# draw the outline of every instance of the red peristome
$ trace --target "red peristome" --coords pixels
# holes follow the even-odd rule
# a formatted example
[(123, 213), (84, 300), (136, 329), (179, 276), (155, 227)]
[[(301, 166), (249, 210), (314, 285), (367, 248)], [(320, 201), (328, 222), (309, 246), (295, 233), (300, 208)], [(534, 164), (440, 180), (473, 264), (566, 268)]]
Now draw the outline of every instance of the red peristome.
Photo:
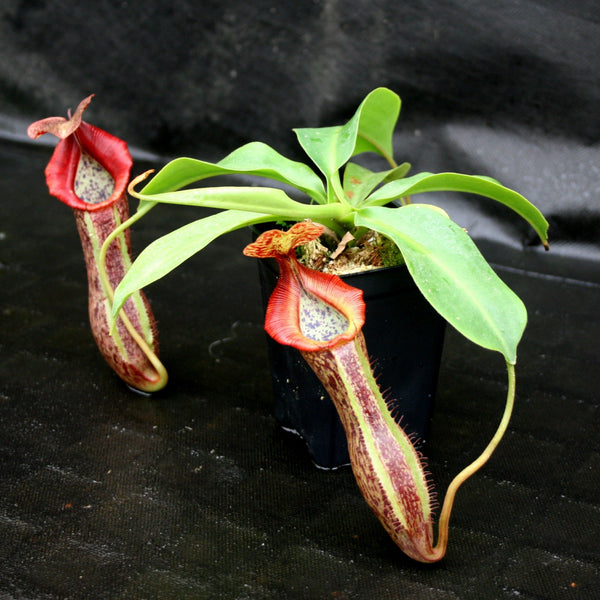
[[(365, 320), (365, 307), (362, 290), (347, 285), (338, 276), (313, 270), (301, 265), (295, 257), (294, 251), (296, 247), (317, 239), (323, 231), (323, 226), (309, 221), (294, 224), (288, 231), (270, 230), (263, 233), (243, 250), (245, 255), (261, 258), (276, 258), (280, 268), (279, 280), (270, 298), (266, 313), (265, 330), (277, 342), (305, 351), (315, 351), (333, 347), (338, 344), (352, 340), (362, 328)], [(311, 294), (343, 315), (348, 322), (347, 330), (330, 339), (321, 341), (309, 338), (302, 332), (300, 324), (300, 303), (302, 295), (307, 293)]]
[[(133, 162), (126, 143), (122, 140), (100, 129), (81, 120), (81, 115), (91, 100), (91, 95), (80, 103), (73, 116), (68, 120), (61, 117), (52, 117), (38, 121), (30, 125), (27, 131), (30, 137), (35, 138), (46, 133), (50, 133), (60, 138), (45, 171), (47, 184), (51, 194), (72, 208), (88, 211), (97, 211), (116, 202), (126, 191)], [(75, 194), (75, 179), (82, 152), (86, 153), (98, 162), (111, 176), (114, 181), (114, 191), (108, 199), (94, 204), (88, 203)]]
[[(45, 170), (46, 179), (50, 193), (72, 208), (88, 211), (95, 211), (100, 210), (114, 203), (125, 193), (129, 179), (133, 162), (125, 142), (108, 133), (82, 121), (80, 126), (74, 134), (59, 142)], [(110, 174), (114, 181), (114, 191), (107, 200), (93, 204), (87, 203), (76, 195), (74, 188), (75, 178), (82, 150), (96, 160)]]
[[(314, 351), (330, 348), (353, 339), (361, 329), (365, 320), (365, 306), (362, 290), (348, 285), (337, 276), (316, 271), (299, 264), (294, 256), (277, 258), (280, 268), (279, 280), (269, 300), (265, 321), (265, 330), (277, 342), (305, 351)], [(348, 321), (348, 327), (346, 331), (327, 341), (317, 341), (305, 336), (301, 330), (299, 318), (299, 309), (301, 294), (309, 292), (345, 316)]]

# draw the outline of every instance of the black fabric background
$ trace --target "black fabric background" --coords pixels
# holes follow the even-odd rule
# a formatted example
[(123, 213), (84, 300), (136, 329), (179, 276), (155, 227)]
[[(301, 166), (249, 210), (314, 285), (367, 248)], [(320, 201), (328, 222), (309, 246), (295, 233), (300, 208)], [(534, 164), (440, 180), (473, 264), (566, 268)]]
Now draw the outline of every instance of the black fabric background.
[[(30, 600), (96, 598), (287, 598), (528, 599), (597, 598), (600, 593), (599, 554), (600, 425), (597, 387), (600, 265), (600, 113), (600, 10), (596, 1), (417, 2), (347, 1), (220, 2), (5, 0), (0, 8), (0, 474), (0, 598)], [(395, 143), (397, 159), (412, 162), (413, 172), (453, 170), (494, 176), (538, 204), (550, 222), (551, 252), (543, 252), (531, 231), (504, 208), (477, 199), (445, 194), (436, 199), (472, 234), (488, 258), (528, 305), (530, 321), (519, 355), (517, 408), (509, 433), (492, 461), (460, 491), (445, 563), (426, 569), (401, 557), (362, 502), (349, 471), (316, 471), (299, 442), (281, 433), (273, 419), (256, 272), (240, 252), (247, 239), (243, 232), (221, 239), (166, 280), (148, 289), (160, 322), (163, 357), (172, 375), (168, 389), (150, 400), (133, 395), (105, 367), (88, 332), (84, 266), (70, 211), (47, 196), (43, 175), (51, 140), (27, 141), (24, 132), (29, 121), (64, 113), (91, 92), (97, 94), (85, 118), (128, 141), (136, 158), (136, 173), (182, 154), (216, 161), (243, 142), (264, 140), (292, 158), (302, 159), (291, 128), (334, 124), (347, 119), (367, 92), (381, 84), (395, 90), (404, 100)], [(496, 424), (504, 391), (502, 364), (448, 332), (428, 459), (439, 489), (484, 446)], [(136, 249), (197, 213), (165, 210), (135, 229)]]
[[(293, 159), (302, 157), (291, 128), (334, 124), (347, 119), (367, 92), (380, 84), (394, 89), (404, 100), (398, 135), (397, 158), (413, 163), (413, 172), (453, 170), (492, 175), (537, 203), (551, 221), (554, 253), (571, 252), (572, 241), (584, 244), (573, 252), (596, 253), (600, 227), (598, 208), (598, 158), (600, 82), (596, 71), (600, 62), (599, 11), (594, 1), (430, 2), (179, 2), (175, 5), (162, 1), (76, 3), (8, 0), (3, 5), (0, 22), (3, 58), (0, 64), (0, 116), (6, 135), (23, 135), (24, 126), (41, 115), (62, 114), (89, 93), (97, 93), (89, 119), (127, 140), (130, 145), (163, 156), (188, 154), (216, 160), (243, 143), (254, 140), (268, 142)], [(502, 238), (503, 243), (525, 245), (534, 241), (529, 230), (496, 206), (485, 206), (483, 221), (466, 216), (465, 223), (475, 238)], [(514, 232), (501, 234), (514, 226), (522, 229), (515, 243)]]

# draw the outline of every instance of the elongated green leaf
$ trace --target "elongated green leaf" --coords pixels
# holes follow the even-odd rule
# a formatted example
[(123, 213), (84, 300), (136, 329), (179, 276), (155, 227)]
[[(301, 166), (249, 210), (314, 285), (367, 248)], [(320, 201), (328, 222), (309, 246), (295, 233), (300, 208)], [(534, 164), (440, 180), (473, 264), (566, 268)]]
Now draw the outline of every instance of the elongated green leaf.
[(166, 275), (218, 237), (231, 231), (257, 223), (268, 222), (271, 218), (262, 214), (243, 211), (223, 211), (213, 215), (197, 220), (171, 232), (153, 242), (141, 252), (115, 290), (113, 305), (113, 316), (116, 316), (124, 303), (131, 294)]
[(386, 88), (377, 88), (367, 95), (362, 104), (359, 123), (358, 137), (353, 151), (353, 155), (365, 152), (376, 152), (385, 158), (390, 165), (394, 165), (393, 152), (393, 133), (400, 113), (401, 101), (397, 94)]
[(305, 164), (288, 159), (267, 145), (259, 142), (253, 142), (236, 149), (217, 164), (186, 157), (175, 159), (163, 167), (143, 189), (144, 194), (152, 194), (170, 192), (199, 181), (219, 175), (245, 174), (262, 177), (287, 184), (305, 193), (317, 202), (324, 203), (326, 199), (323, 183), (313, 170)]
[(252, 142), (235, 150), (217, 164), (220, 167), (236, 173), (245, 173), (268, 178), (288, 184), (306, 193), (316, 201), (322, 203), (326, 201), (325, 192), (322, 181), (310, 167), (304, 163), (293, 161), (285, 157), (266, 144), (259, 142)]
[(376, 190), (366, 201), (364, 205), (375, 206), (383, 206), (396, 198), (428, 192), (447, 191), (470, 193), (486, 197), (497, 201), (509, 207), (527, 221), (534, 229), (545, 246), (547, 246), (547, 239), (548, 223), (539, 210), (522, 195), (487, 177), (454, 173), (419, 173), (419, 174), (389, 183)]
[(293, 200), (282, 190), (277, 188), (230, 186), (219, 187), (194, 188), (151, 195), (138, 193), (134, 195), (145, 202), (176, 204), (226, 210), (237, 210), (254, 212), (272, 216), (276, 219), (283, 218), (295, 219), (299, 220), (309, 218), (316, 220), (323, 219), (339, 219), (346, 215), (347, 210), (340, 204), (307, 204)]
[(368, 151), (376, 152), (383, 156), (394, 166), (392, 140), (393, 132), (399, 115), (401, 101), (397, 94), (386, 88), (376, 88), (365, 97), (350, 120), (342, 126), (315, 128), (299, 128), (294, 130), (303, 149), (329, 180), (353, 155)]
[(143, 188), (142, 192), (148, 194), (154, 194), (174, 191), (182, 188), (190, 184), (205, 178), (221, 174), (220, 170), (210, 163), (187, 157), (181, 157), (171, 161), (161, 168)]
[[(339, 170), (351, 157), (355, 147), (359, 128), (360, 116), (364, 100), (351, 119), (343, 126), (312, 128), (300, 128), (294, 129), (300, 144), (306, 153), (326, 177), (328, 184), (329, 201), (346, 202), (340, 179)], [(336, 198), (331, 197), (331, 192), (335, 193)]]
[(361, 209), (356, 216), (355, 224), (376, 230), (393, 240), (400, 248), (413, 279), (427, 300), (448, 322), (469, 339), (482, 347), (501, 352), (509, 363), (514, 364), (516, 360), (516, 350), (527, 320), (526, 310), (522, 302), (500, 279), (486, 262), (468, 235), (456, 224), (439, 212), (425, 205), (408, 205), (400, 208), (372, 207)]

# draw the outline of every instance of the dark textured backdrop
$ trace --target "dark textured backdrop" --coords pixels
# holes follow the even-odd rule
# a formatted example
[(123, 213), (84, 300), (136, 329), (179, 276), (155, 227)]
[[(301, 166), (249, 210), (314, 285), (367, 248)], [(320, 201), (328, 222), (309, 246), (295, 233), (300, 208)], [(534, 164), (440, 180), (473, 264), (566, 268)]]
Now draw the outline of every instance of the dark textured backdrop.
[[(600, 232), (598, 144), (600, 136), (600, 11), (595, 1), (519, 0), (499, 3), (454, 1), (386, 2), (381, 1), (223, 2), (108, 1), (83, 3), (5, 0), (0, 11), (0, 124), (7, 135), (22, 136), (25, 124), (43, 115), (62, 114), (90, 92), (98, 94), (86, 118), (126, 139), (131, 145), (163, 156), (187, 154), (216, 160), (245, 141), (264, 140), (291, 157), (301, 157), (291, 127), (329, 125), (348, 118), (366, 93), (380, 84), (393, 88), (404, 100), (396, 147), (399, 160), (409, 160), (417, 170), (456, 170), (489, 174), (518, 189), (543, 209), (552, 224), (553, 250), (572, 253), (571, 242), (581, 242), (575, 253), (596, 254)], [(530, 243), (529, 232), (504, 211), (487, 205), (483, 221), (465, 216), (465, 224), (475, 237), (513, 239), (502, 231), (521, 226), (520, 246)], [(503, 227), (484, 228), (492, 217), (499, 219)]]
[(475, 116), (492, 124), (525, 127), (591, 143), (598, 142), (600, 131), (597, 109), (600, 99), (598, 30), (600, 18), (596, 1), (525, 0), (494, 3), (450, 0), (409, 2), (312, 0), (299, 2), (181, 1), (174, 4), (160, 0), (142, 2), (101, 0), (91, 3), (32, 0), (3, 1), (1, 28), (3, 54), (7, 54), (1, 65), (2, 97), (0, 111), (30, 118), (69, 105), (92, 91), (99, 93), (97, 114), (107, 127), (118, 130), (133, 143), (164, 152), (192, 151), (210, 142), (220, 150), (253, 138), (290, 146), (289, 128), (324, 123), (348, 114), (369, 89), (382, 84), (396, 89), (405, 99), (408, 116), (458, 120)]
[[(157, 599), (256, 599), (594, 600), (600, 596), (600, 409), (597, 389), (600, 281), (600, 12), (596, 0), (385, 2), (378, 0), (253, 2), (4, 0), (0, 7), (0, 523), (0, 596), (1, 600)], [(301, 157), (291, 127), (326, 125), (347, 119), (367, 92), (382, 84), (397, 91), (404, 103), (395, 143), (398, 160), (410, 160), (416, 170), (486, 173), (519, 190), (543, 209), (551, 224), (552, 251), (544, 254), (527, 227), (499, 205), (448, 194), (438, 199), (472, 234), (500, 273), (527, 303), (530, 320), (519, 354), (517, 405), (511, 427), (496, 456), (459, 492), (446, 561), (433, 567), (421, 567), (402, 557), (370, 514), (347, 469), (327, 473), (314, 469), (300, 443), (282, 434), (274, 420), (255, 267), (239, 254), (248, 237), (242, 232), (222, 239), (148, 291), (159, 319), (163, 357), (172, 377), (168, 389), (151, 399), (133, 395), (109, 371), (96, 351), (87, 322), (84, 266), (70, 210), (48, 197), (42, 171), (50, 153), (46, 139), (30, 144), (23, 134), (29, 121), (65, 111), (91, 92), (97, 93), (86, 118), (128, 141), (135, 149), (137, 172), (179, 153), (216, 160), (244, 141), (263, 140), (292, 158)], [(483, 448), (499, 417), (505, 387), (502, 364), (448, 332), (429, 452), (430, 469), (442, 492), (450, 477)], [(133, 239), (137, 249), (194, 212), (162, 210), (136, 227)]]

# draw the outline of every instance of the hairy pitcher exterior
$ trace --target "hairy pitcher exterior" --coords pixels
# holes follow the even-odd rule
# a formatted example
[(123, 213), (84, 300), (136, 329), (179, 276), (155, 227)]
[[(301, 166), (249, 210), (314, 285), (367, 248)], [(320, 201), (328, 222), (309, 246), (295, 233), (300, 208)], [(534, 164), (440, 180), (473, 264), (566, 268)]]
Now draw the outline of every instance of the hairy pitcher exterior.
[(393, 540), (408, 556), (422, 562), (435, 562), (444, 555), (445, 549), (434, 547), (429, 484), (424, 471), (421, 456), (403, 430), (394, 420), (374, 378), (361, 328), (364, 323), (365, 308), (361, 291), (346, 284), (338, 277), (309, 269), (298, 263), (294, 254), (294, 248), (318, 237), (324, 228), (309, 222), (295, 224), (288, 232), (273, 230), (264, 233), (244, 250), (245, 255), (261, 258), (276, 258), (280, 267), (279, 280), (267, 307), (265, 329), (276, 341), (296, 347), (320, 379), (333, 400), (346, 433), (353, 472), (362, 494)]
[(302, 353), (303, 357), (320, 379), (335, 405), (345, 430), (353, 473), (363, 496), (394, 542), (410, 557), (421, 562), (434, 562), (443, 556), (433, 546), (433, 534), (430, 486), (427, 481), (421, 456), (401, 427), (395, 423), (373, 377), (369, 362), (364, 336), (361, 331), (354, 340), (327, 350)]
[[(34, 139), (48, 132), (58, 137), (59, 141), (45, 170), (46, 180), (50, 193), (72, 208), (81, 242), (86, 266), (88, 283), (88, 309), (91, 328), (98, 347), (110, 367), (131, 387), (144, 392), (152, 392), (161, 389), (167, 381), (166, 371), (158, 359), (158, 344), (155, 320), (147, 299), (142, 292), (135, 293), (124, 306), (112, 331), (112, 293), (131, 265), (131, 246), (129, 229), (118, 229), (130, 217), (126, 190), (133, 161), (125, 142), (98, 128), (83, 121), (82, 115), (94, 96), (89, 96), (81, 102), (72, 116), (47, 118), (31, 124), (26, 132)], [(109, 244), (104, 244), (111, 237)]]

